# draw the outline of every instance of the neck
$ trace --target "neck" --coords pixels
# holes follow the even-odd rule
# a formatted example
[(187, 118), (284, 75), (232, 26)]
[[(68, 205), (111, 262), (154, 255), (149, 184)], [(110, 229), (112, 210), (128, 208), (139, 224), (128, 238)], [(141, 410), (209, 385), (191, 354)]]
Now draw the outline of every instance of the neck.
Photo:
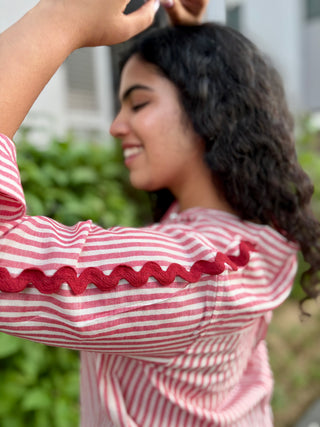
[(176, 198), (181, 211), (194, 207), (201, 207), (211, 209), (220, 210), (235, 214), (235, 212), (227, 201), (217, 185), (214, 184), (210, 170), (203, 167), (196, 171), (194, 170), (190, 174), (188, 180), (181, 185), (181, 188), (172, 192)]

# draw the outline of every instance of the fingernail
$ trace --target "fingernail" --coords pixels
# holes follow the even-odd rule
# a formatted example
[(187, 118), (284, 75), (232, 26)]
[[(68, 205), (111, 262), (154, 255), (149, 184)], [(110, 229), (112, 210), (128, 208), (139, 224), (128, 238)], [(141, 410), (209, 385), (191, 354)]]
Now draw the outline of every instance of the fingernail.
[(157, 12), (160, 6), (160, 0), (155, 0), (154, 3), (154, 9), (155, 13)]
[(162, 6), (166, 8), (170, 8), (173, 7), (174, 3), (174, 0), (162, 0), (161, 2)]

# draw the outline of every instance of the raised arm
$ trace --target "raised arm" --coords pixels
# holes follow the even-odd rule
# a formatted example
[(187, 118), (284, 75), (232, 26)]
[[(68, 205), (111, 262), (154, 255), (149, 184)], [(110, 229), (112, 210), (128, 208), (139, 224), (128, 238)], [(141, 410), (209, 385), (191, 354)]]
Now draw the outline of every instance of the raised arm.
[(58, 68), (71, 52), (78, 48), (86, 46), (112, 45), (126, 40), (146, 28), (152, 23), (158, 4), (158, 0), (149, 0), (137, 11), (129, 15), (123, 13), (128, 0), (42, 0), (19, 21), (0, 35), (0, 132), (12, 138), (39, 94)]

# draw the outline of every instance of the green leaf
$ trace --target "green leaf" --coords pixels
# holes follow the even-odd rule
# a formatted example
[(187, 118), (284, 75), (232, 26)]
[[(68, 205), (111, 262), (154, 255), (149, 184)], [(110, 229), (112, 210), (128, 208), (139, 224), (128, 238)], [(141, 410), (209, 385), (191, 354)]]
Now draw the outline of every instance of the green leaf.
[(35, 388), (33, 389), (29, 389), (26, 394), (21, 403), (21, 408), (26, 411), (44, 409), (48, 409), (51, 407), (52, 401), (51, 397), (45, 389), (41, 388)]
[(8, 357), (11, 356), (19, 351), (21, 347), (21, 339), (15, 337), (0, 333), (0, 359), (3, 359)]

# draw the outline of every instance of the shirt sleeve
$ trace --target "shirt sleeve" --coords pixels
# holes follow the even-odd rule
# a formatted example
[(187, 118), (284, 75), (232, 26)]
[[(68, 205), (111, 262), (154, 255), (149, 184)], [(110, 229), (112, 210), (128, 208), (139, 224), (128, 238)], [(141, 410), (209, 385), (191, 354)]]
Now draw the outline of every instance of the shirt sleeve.
[(106, 352), (144, 354), (158, 351), (159, 345), (180, 352), (210, 320), (216, 300), (215, 288), (222, 277), (248, 262), (250, 248), (245, 244), (239, 245), (239, 255), (229, 255), (218, 251), (207, 239), (187, 225), (179, 224), (157, 224), (140, 229), (117, 227), (105, 230), (87, 221), (68, 227), (46, 217), (32, 217), (25, 215), (25, 203), (15, 156), (14, 144), (2, 135), (0, 139), (1, 163), (0, 210), (0, 331), (48, 344), (81, 350)]
[(0, 134), (0, 211), (0, 227), (3, 222), (15, 220), (25, 214), (26, 207), (25, 204), (25, 200), (21, 184), (19, 172), (16, 161), (16, 153), (14, 144), (7, 138), (4, 135)]

